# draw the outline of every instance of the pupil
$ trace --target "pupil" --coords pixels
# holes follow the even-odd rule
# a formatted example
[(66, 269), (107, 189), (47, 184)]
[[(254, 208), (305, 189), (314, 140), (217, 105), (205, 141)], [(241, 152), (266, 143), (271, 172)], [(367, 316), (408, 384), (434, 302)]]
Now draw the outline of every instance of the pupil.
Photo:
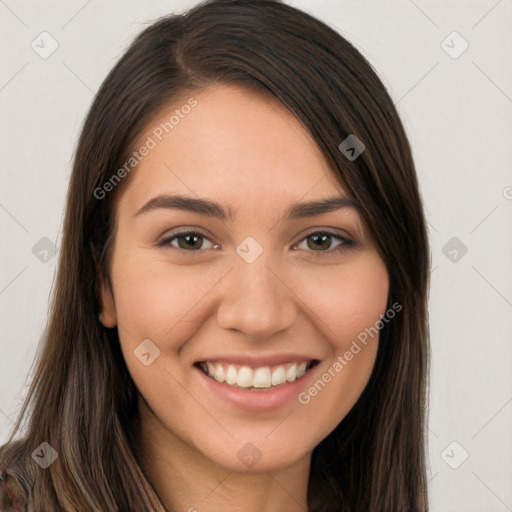
[(190, 241), (195, 239), (196, 243), (198, 241), (200, 237), (193, 235), (185, 235), (179, 238), (186, 240), (186, 244), (189, 244), (188, 247), (185, 247), (186, 249), (192, 247), (193, 247), (193, 241)]
[(324, 242), (331, 237), (329, 236), (331, 235), (325, 234), (321, 235), (312, 235), (311, 239), (312, 239), (316, 242), (313, 242), (317, 245), (320, 245), (320, 248), (328, 249), (330, 245), (330, 243), (323, 247), (321, 246), (321, 242), (318, 244), (317, 240), (320, 239)]

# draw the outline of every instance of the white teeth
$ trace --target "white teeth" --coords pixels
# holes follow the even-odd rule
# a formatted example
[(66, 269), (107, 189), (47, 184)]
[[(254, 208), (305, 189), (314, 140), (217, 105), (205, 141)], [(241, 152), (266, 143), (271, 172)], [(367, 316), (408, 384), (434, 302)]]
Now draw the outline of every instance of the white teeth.
[(253, 385), (253, 371), (250, 367), (246, 366), (242, 366), (238, 371), (237, 384), (240, 387), (252, 387)]
[(281, 385), (289, 382), (293, 382), (304, 375), (309, 368), (308, 362), (294, 363), (276, 366), (272, 372), (269, 366), (261, 367), (254, 369), (246, 365), (241, 366), (230, 364), (207, 362), (200, 364), (208, 375), (219, 382), (224, 382), (230, 385), (235, 385), (242, 388), (250, 388), (263, 389)]
[(289, 382), (293, 382), (297, 377), (297, 364), (295, 363), (293, 363), (288, 369), (286, 373), (286, 380)]
[(206, 363), (208, 372), (211, 375), (215, 375), (215, 366), (212, 362), (208, 362)]
[(286, 381), (286, 372), (283, 366), (278, 366), (272, 373), (272, 385), (277, 385), (284, 384)]
[(267, 388), (271, 386), (272, 380), (270, 369), (269, 367), (264, 367), (254, 370), (254, 378), (253, 387), (258, 388)]
[(233, 365), (229, 365), (226, 374), (226, 381), (228, 384), (233, 385), (237, 383), (238, 373), (236, 369)]
[(216, 369), (214, 373), (211, 373), (217, 381), (221, 382), (225, 382), (226, 378), (224, 368), (219, 362), (216, 366)]

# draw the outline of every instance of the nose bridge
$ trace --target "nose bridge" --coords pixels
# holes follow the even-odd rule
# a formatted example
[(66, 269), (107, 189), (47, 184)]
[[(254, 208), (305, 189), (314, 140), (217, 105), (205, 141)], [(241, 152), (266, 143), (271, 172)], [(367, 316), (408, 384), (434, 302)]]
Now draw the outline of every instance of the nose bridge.
[(219, 307), (217, 311), (217, 321), (222, 328), (229, 329), (235, 329), (243, 332), (253, 339), (269, 337), (289, 327), (295, 320), (297, 312), (297, 305), (294, 299), (294, 294), (284, 283), (285, 279), (279, 275), (275, 261), (271, 256), (270, 251), (264, 251), (262, 246), (255, 240), (249, 237), (237, 246), (237, 254), (234, 260), (234, 265), (222, 287)]

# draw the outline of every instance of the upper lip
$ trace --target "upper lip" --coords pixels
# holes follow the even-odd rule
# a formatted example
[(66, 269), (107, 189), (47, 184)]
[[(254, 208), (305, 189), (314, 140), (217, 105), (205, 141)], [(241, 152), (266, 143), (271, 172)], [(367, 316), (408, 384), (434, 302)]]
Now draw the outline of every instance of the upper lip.
[(316, 358), (297, 354), (274, 354), (266, 356), (257, 356), (245, 354), (246, 355), (232, 355), (205, 357), (196, 361), (195, 364), (202, 362), (225, 363), (236, 365), (245, 365), (255, 367), (273, 366), (293, 362), (301, 363), (302, 362), (316, 361)]

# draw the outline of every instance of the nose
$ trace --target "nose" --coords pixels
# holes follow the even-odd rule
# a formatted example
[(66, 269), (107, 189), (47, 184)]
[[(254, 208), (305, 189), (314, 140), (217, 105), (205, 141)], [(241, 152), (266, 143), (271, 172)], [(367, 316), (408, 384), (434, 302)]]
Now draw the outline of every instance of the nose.
[(248, 263), (241, 258), (237, 258), (234, 267), (223, 280), (220, 291), (221, 295), (220, 305), (217, 311), (217, 322), (221, 328), (240, 331), (253, 341), (262, 340), (273, 337), (277, 334), (290, 328), (296, 320), (299, 300), (283, 273), (276, 270), (276, 264), (272, 266), (263, 252), (253, 263)]

